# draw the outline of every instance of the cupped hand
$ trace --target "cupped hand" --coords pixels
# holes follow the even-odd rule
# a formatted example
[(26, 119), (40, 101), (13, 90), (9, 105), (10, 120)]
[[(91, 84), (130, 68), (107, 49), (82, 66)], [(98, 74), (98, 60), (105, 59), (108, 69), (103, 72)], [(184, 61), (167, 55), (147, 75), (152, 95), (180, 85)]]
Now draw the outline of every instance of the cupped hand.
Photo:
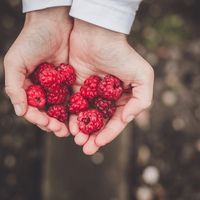
[(4, 60), (5, 72), (5, 88), (6, 92), (10, 98), (16, 113), (19, 116), (23, 116), (32, 123), (38, 125), (42, 129), (46, 131), (53, 131), (58, 136), (68, 136), (68, 131), (66, 125), (53, 118), (33, 107), (27, 105), (25, 89), (31, 83), (28, 77), (40, 63), (47, 62), (57, 65), (63, 62), (68, 63), (68, 47), (69, 37), (72, 27), (72, 20), (69, 16), (67, 7), (56, 7), (28, 13), (27, 12), (24, 27), (16, 40), (7, 53)]
[(152, 100), (154, 76), (153, 70), (151, 66), (127, 43), (126, 36), (123, 34), (104, 29), (77, 19), (76, 18), (70, 38), (70, 49), (69, 62), (75, 67), (77, 75), (77, 81), (74, 90), (78, 91), (83, 81), (91, 75), (97, 74), (95, 75), (103, 76), (106, 74), (111, 74), (121, 79), (124, 83), (125, 88), (132, 87), (131, 92), (124, 94), (118, 102), (118, 106), (114, 115), (106, 124), (104, 128), (95, 134), (89, 136), (79, 131), (77, 124), (77, 118), (74, 114), (70, 117), (69, 126), (71, 132), (75, 137), (75, 143), (83, 146), (84, 153), (89, 155), (93, 154), (102, 146), (110, 142), (119, 135), (129, 122), (135, 118), (140, 113), (150, 106)]

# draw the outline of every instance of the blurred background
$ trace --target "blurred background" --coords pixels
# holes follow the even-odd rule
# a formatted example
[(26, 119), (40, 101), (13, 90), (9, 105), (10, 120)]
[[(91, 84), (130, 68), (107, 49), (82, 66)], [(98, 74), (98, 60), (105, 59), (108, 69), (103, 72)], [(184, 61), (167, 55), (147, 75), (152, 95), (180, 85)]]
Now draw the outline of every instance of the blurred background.
[(50, 134), (46, 134), (22, 119), (15, 116), (13, 109), (4, 91), (3, 57), (10, 46), (20, 32), (25, 17), (21, 12), (21, 0), (1, 0), (0, 11), (0, 143), (0, 200), (93, 200), (189, 200), (200, 200), (200, 194), (200, 64), (200, 0), (147, 0), (142, 2), (129, 39), (130, 44), (153, 65), (155, 72), (155, 83), (154, 100), (151, 110), (140, 115), (135, 122), (130, 123), (124, 133), (113, 142), (102, 149), (92, 157), (83, 155), (81, 148), (73, 144), (73, 138), (60, 139)]

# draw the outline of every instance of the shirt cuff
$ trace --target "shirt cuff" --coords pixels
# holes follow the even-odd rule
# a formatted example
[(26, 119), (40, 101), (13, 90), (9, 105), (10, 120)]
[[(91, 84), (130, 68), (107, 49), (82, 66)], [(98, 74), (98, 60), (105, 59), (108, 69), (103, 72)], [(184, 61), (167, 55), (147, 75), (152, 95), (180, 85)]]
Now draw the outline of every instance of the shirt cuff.
[(36, 10), (39, 10), (52, 7), (63, 6), (70, 6), (72, 4), (72, 0), (22, 0), (23, 6), (23, 13)]
[(140, 3), (140, 0), (122, 0), (124, 1), (112, 0), (73, 0), (73, 1), (69, 15), (73, 17), (96, 25), (99, 26), (106, 28), (110, 30), (122, 33), (127, 34), (130, 32), (136, 13)]

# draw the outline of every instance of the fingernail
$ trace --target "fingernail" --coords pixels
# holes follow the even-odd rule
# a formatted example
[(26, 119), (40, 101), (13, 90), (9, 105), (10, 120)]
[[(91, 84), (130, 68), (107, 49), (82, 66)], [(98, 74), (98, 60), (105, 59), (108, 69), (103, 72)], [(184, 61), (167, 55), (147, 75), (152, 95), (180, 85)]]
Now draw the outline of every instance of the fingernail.
[(15, 103), (14, 108), (16, 115), (20, 116), (22, 113), (22, 109), (21, 105), (17, 104), (16, 105)]
[(129, 116), (128, 116), (126, 120), (128, 124), (130, 122), (135, 118), (133, 117), (135, 116), (131, 115)]

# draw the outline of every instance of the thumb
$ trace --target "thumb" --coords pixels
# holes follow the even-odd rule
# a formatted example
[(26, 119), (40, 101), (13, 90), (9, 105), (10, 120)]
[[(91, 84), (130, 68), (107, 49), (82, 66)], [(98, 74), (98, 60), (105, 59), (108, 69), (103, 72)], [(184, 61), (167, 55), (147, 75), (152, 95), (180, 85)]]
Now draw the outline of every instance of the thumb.
[(132, 89), (132, 96), (126, 104), (122, 112), (122, 120), (127, 123), (131, 121), (132, 120), (143, 111), (149, 107), (150, 107), (152, 100), (153, 94), (154, 76), (154, 72), (152, 67), (140, 56), (136, 53), (131, 54), (130, 62), (129, 62), (132, 66), (136, 66), (138, 67), (130, 68), (129, 66), (130, 72), (129, 71), (130, 75), (132, 71), (132, 85), (131, 83)]
[(150, 106), (151, 104), (153, 92), (153, 82), (151, 83), (137, 86), (132, 88), (132, 98), (128, 101), (124, 107), (122, 114), (122, 120), (127, 123), (131, 121), (139, 114)]
[(5, 90), (11, 101), (14, 107), (16, 115), (20, 116), (24, 115), (27, 109), (27, 100), (26, 93), (24, 89), (24, 83), (25, 79), (26, 71), (25, 67), (23, 67), (23, 62), (19, 62), (21, 61), (19, 59), (17, 63), (17, 61), (15, 58), (8, 56), (6, 56), (4, 61), (5, 75)]

